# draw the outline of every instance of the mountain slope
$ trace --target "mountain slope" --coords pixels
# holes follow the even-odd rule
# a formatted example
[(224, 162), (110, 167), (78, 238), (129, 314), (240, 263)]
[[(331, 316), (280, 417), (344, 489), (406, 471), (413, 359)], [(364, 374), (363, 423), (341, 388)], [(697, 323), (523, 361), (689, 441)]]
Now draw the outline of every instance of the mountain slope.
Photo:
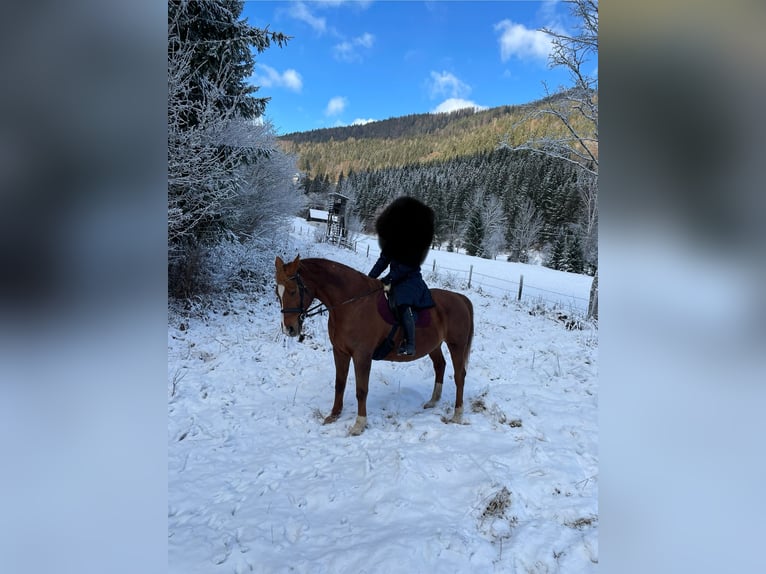
[[(368, 124), (316, 130), (285, 135), (278, 139), (285, 151), (299, 156), (299, 168), (309, 175), (327, 174), (334, 182), (340, 174), (400, 166), (420, 162), (442, 161), (495, 149), (502, 140), (514, 146), (534, 137), (547, 136), (556, 137), (565, 135), (563, 126), (556, 118), (544, 115), (530, 120), (531, 113), (552, 102), (550, 98), (520, 106), (503, 106), (481, 111), (461, 110), (447, 114), (420, 114), (388, 119)], [(587, 125), (584, 121), (581, 127), (584, 131)]]

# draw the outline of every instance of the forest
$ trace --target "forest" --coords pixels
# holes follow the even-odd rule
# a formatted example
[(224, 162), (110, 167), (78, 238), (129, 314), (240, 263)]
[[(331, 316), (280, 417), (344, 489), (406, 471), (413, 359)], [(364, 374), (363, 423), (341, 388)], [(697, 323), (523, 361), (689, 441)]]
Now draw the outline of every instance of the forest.
[[(567, 137), (567, 127), (554, 116), (539, 111), (554, 106), (571, 106), (567, 99), (571, 93), (565, 92), (530, 103), (516, 106), (502, 106), (479, 111), (469, 108), (446, 113), (415, 114), (359, 125), (314, 130), (280, 136), (278, 140), (283, 151), (297, 155), (299, 169), (312, 177), (327, 173), (333, 182), (350, 171), (372, 170), (418, 162), (445, 160), (491, 151), (501, 142), (514, 146), (536, 139), (561, 139)], [(588, 134), (594, 129), (585, 117), (579, 114), (572, 116), (572, 128)]]
[(375, 217), (382, 207), (399, 195), (410, 195), (423, 201), (434, 209), (436, 217), (435, 244), (443, 244), (450, 250), (461, 248), (471, 255), (494, 258), (503, 251), (511, 261), (529, 262), (533, 251), (540, 252), (546, 266), (571, 272), (594, 274), (597, 266), (597, 233), (596, 180), (571, 163), (542, 154), (499, 146), (492, 151), (457, 157), (444, 161), (419, 162), (408, 165), (341, 174), (335, 183), (328, 174), (304, 177), (303, 186), (309, 205), (321, 208), (327, 205), (327, 193), (338, 192), (350, 198), (351, 220), (358, 230), (373, 233)]

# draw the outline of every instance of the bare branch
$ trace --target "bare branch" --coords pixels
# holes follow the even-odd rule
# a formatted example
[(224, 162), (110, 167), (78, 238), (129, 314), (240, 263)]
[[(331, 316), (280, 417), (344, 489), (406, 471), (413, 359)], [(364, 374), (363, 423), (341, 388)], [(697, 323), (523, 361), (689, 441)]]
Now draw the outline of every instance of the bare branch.
[(512, 149), (534, 151), (578, 165), (584, 172), (594, 175), (598, 174), (598, 79), (584, 71), (584, 66), (593, 65), (592, 61), (598, 54), (598, 0), (568, 0), (570, 11), (578, 23), (573, 33), (545, 28), (541, 30), (551, 38), (553, 47), (549, 60), (551, 67), (563, 66), (569, 71), (573, 86), (551, 95), (546, 86), (547, 98), (543, 104), (530, 112), (522, 123), (529, 130), (536, 119), (546, 116), (553, 117), (566, 135), (555, 137), (550, 135), (538, 136), (531, 133), (519, 144), (514, 146), (506, 142), (500, 143)]

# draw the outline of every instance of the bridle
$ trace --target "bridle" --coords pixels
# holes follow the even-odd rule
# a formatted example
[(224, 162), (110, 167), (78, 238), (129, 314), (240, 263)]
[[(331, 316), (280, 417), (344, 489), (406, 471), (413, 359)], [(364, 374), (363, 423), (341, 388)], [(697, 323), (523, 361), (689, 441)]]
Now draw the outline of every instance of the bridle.
[(302, 323), (307, 318), (322, 313), (328, 309), (321, 309), (324, 305), (321, 301), (307, 309), (305, 306), (305, 296), (307, 289), (300, 275), (297, 273), (287, 279), (291, 280), (295, 280), (298, 286), (300, 301), (300, 307), (284, 308), (280, 309), (282, 314), (291, 313), (299, 313), (299, 322)]
[(291, 313), (299, 313), (299, 322), (303, 322), (307, 318), (320, 314), (346, 304), (362, 299), (383, 289), (382, 286), (361, 295), (356, 296), (329, 307), (325, 306), (321, 301), (309, 308), (305, 308), (305, 295), (308, 290), (298, 272), (294, 275), (287, 278), (290, 280), (295, 280), (298, 286), (300, 301), (300, 307), (284, 308), (280, 309), (282, 314)]

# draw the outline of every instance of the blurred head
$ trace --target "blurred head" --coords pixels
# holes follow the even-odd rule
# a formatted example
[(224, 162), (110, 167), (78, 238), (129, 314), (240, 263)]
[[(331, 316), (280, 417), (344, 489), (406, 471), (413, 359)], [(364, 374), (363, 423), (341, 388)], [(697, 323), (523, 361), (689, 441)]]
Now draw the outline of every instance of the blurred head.
[(380, 248), (391, 258), (405, 264), (412, 266), (418, 266), (422, 264), (426, 257), (433, 241), (434, 231), (434, 213), (431, 208), (415, 198), (402, 195), (389, 204), (378, 216), (375, 224)]

